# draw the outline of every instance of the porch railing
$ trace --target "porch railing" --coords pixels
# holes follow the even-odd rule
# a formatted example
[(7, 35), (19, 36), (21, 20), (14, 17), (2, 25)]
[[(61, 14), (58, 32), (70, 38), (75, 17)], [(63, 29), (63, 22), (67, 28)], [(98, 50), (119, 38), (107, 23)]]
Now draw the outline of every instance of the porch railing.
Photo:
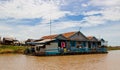
[[(56, 48), (53, 48), (45, 50), (45, 53), (48, 55), (55, 55), (63, 53), (102, 53), (107, 52), (107, 48), (94, 48), (96, 49), (88, 48), (69, 48), (71, 49), (64, 48), (60, 48), (54, 49)], [(65, 49), (66, 49), (66, 50), (65, 51)], [(68, 50), (69, 50), (69, 51), (68, 52)]]
[(71, 51), (74, 52), (84, 52), (88, 53), (93, 52), (107, 52), (107, 48), (93, 48), (95, 49), (91, 48), (71, 48)]

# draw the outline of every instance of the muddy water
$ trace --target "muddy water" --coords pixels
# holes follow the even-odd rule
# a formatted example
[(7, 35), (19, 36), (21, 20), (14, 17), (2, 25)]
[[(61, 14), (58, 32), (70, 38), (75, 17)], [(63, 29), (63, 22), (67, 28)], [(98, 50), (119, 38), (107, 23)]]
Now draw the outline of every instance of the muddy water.
[(120, 70), (120, 51), (111, 51), (107, 54), (96, 54), (82, 55), (78, 55), (62, 56), (54, 56), (42, 57), (32, 56), (28, 56), (20, 54), (0, 54), (0, 70)]

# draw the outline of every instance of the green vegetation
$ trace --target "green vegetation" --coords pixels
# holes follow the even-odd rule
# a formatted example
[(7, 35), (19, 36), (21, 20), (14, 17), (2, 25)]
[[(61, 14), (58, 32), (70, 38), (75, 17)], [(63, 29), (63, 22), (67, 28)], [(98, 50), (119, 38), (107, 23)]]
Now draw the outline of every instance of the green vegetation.
[[(9, 53), (20, 53), (22, 54), (26, 51), (24, 50), (28, 50), (28, 47), (24, 46), (19, 46), (7, 45), (0, 45), (0, 54)], [(111, 50), (120, 50), (120, 46), (109, 46), (107, 47), (108, 51)]]
[(108, 46), (107, 49), (110, 50), (120, 50), (120, 46), (115, 46), (111, 47), (113, 46)]
[(7, 53), (24, 53), (24, 52), (26, 48), (25, 46), (18, 46), (6, 45), (0, 45), (0, 54)]

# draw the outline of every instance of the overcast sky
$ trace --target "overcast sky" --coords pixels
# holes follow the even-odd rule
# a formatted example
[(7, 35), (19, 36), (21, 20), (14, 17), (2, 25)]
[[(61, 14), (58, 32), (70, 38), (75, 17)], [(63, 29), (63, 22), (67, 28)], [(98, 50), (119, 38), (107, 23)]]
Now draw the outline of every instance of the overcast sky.
[(18, 39), (19, 40), (25, 40), (29, 38), (38, 39), (42, 36), (45, 35), (49, 35), (50, 33), (50, 27), (49, 23), (51, 18), (52, 28), (52, 34), (63, 33), (65, 32), (78, 31), (80, 27), (82, 27), (80, 30), (83, 34), (87, 36), (91, 36), (92, 35), (97, 37), (98, 38), (103, 38), (108, 41), (108, 45), (120, 45), (120, 0), (0, 0), (0, 36), (5, 37), (14, 37)]

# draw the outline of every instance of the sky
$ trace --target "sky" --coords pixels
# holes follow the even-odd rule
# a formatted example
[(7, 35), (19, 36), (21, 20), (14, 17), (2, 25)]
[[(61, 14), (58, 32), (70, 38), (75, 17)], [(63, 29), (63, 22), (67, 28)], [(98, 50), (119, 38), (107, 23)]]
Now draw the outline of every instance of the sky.
[(66, 32), (76, 31), (80, 31), (79, 30), (86, 36), (94, 36), (98, 38), (104, 38), (107, 42), (108, 40), (108, 45), (115, 46), (116, 46), (120, 45), (120, 0), (0, 0), (0, 36), (3, 37), (13, 37), (17, 39), (22, 41), (28, 39), (28, 38), (37, 39), (45, 35), (50, 35), (50, 20), (51, 22), (51, 30), (52, 34), (58, 34)]

